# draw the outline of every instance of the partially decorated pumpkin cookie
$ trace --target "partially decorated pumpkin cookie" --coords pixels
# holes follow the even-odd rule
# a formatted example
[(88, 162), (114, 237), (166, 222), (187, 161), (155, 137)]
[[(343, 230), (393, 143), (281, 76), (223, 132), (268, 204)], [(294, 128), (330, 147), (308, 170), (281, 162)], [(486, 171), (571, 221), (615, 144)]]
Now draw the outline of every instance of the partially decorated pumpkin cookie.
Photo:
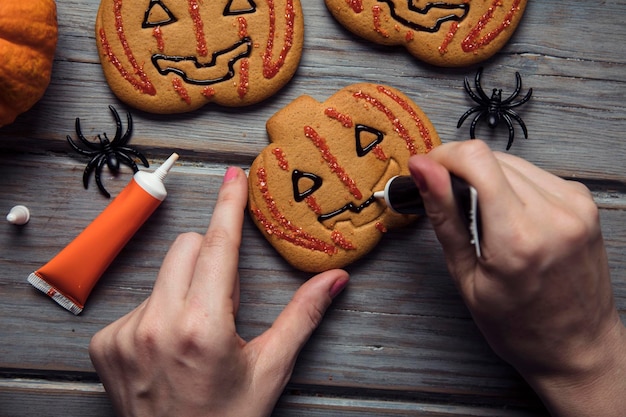
[(328, 9), (342, 25), (357, 35), (376, 43), (386, 45), (402, 45), (414, 56), (433, 65), (452, 67), (466, 66), (488, 59), (504, 46), (514, 32), (522, 18), (526, 5), (526, 0), (457, 0), (430, 2), (418, 0), (325, 0)]
[(244, 0), (213, 1), (197, 0), (101, 0), (96, 22), (96, 37), (101, 63), (106, 79), (112, 90), (121, 100), (134, 107), (151, 113), (180, 113), (194, 110), (210, 102), (226, 106), (244, 106), (259, 102), (273, 95), (291, 79), (299, 65), (303, 42), (303, 17), (299, 0), (268, 0), (264, 1)]
[(260, 153), (251, 166), (249, 176), (249, 209), (252, 219), (267, 239), (287, 261), (300, 270), (314, 272), (345, 266), (365, 255), (377, 244), (388, 229), (406, 225), (416, 217), (393, 213), (385, 204), (374, 197), (373, 193), (383, 189), (388, 180), (397, 175), (408, 175), (408, 160), (411, 155), (428, 153), (441, 142), (432, 124), (420, 108), (404, 94), (392, 87), (362, 83), (344, 88), (322, 103), (308, 96), (301, 96), (271, 117), (266, 125), (271, 143)]

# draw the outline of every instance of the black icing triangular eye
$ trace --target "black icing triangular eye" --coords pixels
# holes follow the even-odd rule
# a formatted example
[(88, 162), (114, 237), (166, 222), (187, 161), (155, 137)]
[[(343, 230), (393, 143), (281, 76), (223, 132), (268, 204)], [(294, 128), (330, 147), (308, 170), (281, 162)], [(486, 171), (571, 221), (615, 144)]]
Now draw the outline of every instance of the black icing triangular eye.
[(142, 25), (143, 28), (148, 28), (167, 25), (173, 23), (177, 21), (177, 19), (167, 7), (163, 2), (163, 0), (150, 0), (149, 5), (145, 13), (144, 18)]
[(250, 0), (229, 0), (224, 10), (223, 14), (224, 16), (235, 15), (247, 14), (256, 12), (256, 5), (254, 1)]
[(365, 155), (371, 151), (377, 145), (383, 141), (384, 136), (382, 132), (374, 128), (359, 124), (355, 125), (356, 150), (357, 154), (360, 158)]
[(321, 187), (322, 183), (322, 179), (315, 174), (293, 170), (292, 175), (293, 194), (296, 202), (300, 202), (312, 194)]

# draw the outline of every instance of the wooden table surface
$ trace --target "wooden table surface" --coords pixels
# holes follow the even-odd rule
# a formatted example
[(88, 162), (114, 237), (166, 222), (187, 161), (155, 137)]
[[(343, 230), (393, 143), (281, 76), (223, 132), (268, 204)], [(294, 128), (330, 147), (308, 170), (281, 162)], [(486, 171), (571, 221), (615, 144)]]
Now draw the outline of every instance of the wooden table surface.
[[(401, 48), (375, 47), (343, 30), (332, 18), (321, 0), (302, 2), (306, 21), (305, 48), (300, 68), (292, 81), (272, 99), (248, 108), (230, 110), (211, 105), (189, 114), (170, 116), (151, 115), (128, 108), (111, 93), (100, 69), (93, 28), (99, 0), (58, 0), (59, 39), (51, 85), (42, 101), (11, 125), (0, 129), (0, 211), (4, 215), (16, 203), (29, 206), (33, 218), (22, 228), (0, 221), (0, 416), (113, 416), (111, 408), (90, 362), (86, 348), (93, 333), (128, 312), (148, 296), (163, 257), (177, 234), (187, 231), (203, 232), (209, 221), (222, 175), (229, 164), (247, 168), (266, 143), (265, 121), (278, 110), (303, 93), (322, 101), (344, 86), (363, 81), (388, 84), (408, 93), (428, 114), (445, 142), (467, 139), (469, 125), (456, 129), (456, 121), (473, 104), (463, 90), (463, 78), (473, 77), (478, 67), (445, 70), (420, 63)], [(476, 328), (447, 274), (439, 245), (427, 220), (403, 230), (390, 232), (371, 255), (348, 268), (353, 278), (347, 290), (338, 298), (299, 358), (292, 380), (277, 407), (274, 416), (546, 416), (541, 403), (515, 371), (492, 353)], [(516, 71), (521, 72), (525, 88), (534, 88), (533, 99), (519, 110), (528, 127), (530, 138), (524, 141), (517, 126), (517, 138), (510, 152), (563, 177), (578, 179), (591, 187), (600, 209), (617, 304), (622, 318), (626, 317), (626, 172), (623, 165), (626, 154), (626, 1), (589, 2), (564, 1), (530, 1), (521, 25), (506, 47), (484, 65), (484, 88), (500, 87), (512, 92)], [(99, 194), (92, 177), (89, 190), (83, 189), (81, 178), (87, 160), (71, 150), (64, 137), (74, 134), (74, 118), (80, 117), (86, 137), (115, 129), (108, 105), (133, 113), (135, 127), (131, 143), (157, 166), (174, 151), (181, 157), (166, 180), (169, 197), (119, 255), (97, 285), (81, 315), (75, 316), (58, 306), (26, 282), (28, 275), (51, 259), (103, 210), (109, 201)], [(243, 337), (250, 339), (268, 327), (306, 277), (283, 261), (246, 217), (240, 265), (242, 295), (238, 328)], [(483, 125), (477, 132), (495, 149), (504, 150), (507, 139), (506, 127), (490, 131)], [(129, 168), (114, 176), (104, 170), (105, 185), (115, 196), (132, 177)]]

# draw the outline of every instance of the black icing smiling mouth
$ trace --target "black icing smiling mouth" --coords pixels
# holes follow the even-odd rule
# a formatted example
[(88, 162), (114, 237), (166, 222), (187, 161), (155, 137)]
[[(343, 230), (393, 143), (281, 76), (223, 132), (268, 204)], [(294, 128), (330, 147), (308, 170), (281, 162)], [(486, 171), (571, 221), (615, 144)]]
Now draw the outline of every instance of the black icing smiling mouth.
[[(409, 0), (406, 11), (401, 8), (396, 6), (396, 0), (378, 0), (378, 2), (387, 4), (390, 9), (390, 13), (392, 18), (405, 26), (413, 29), (417, 31), (422, 31), (432, 33), (438, 32), (443, 24), (449, 21), (461, 22), (467, 15), (470, 7), (468, 3), (464, 3), (458, 4), (442, 2), (428, 2), (425, 7), (421, 8), (415, 5), (415, 0)], [(425, 21), (422, 23), (417, 23), (421, 21)], [(428, 24), (424, 23), (429, 20)]]
[(336, 210), (330, 213), (320, 215), (318, 218), (318, 222), (323, 222), (341, 214), (348, 211), (357, 214), (361, 213), (362, 211), (376, 201), (378, 200), (372, 194), (366, 201), (359, 205), (355, 205), (355, 204), (351, 202)]
[(234, 66), (238, 61), (251, 55), (253, 45), (250, 37), (245, 37), (228, 48), (211, 53), (211, 60), (203, 63), (195, 56), (176, 56), (161, 54), (154, 54), (151, 59), (153, 64), (160, 74), (165, 76), (170, 73), (174, 73), (183, 79), (186, 83), (200, 85), (210, 85), (229, 80), (235, 76), (235, 71)]
[[(379, 201), (374, 195), (373, 192), (379, 190), (383, 189), (388, 180), (395, 176), (400, 174), (401, 169), (398, 163), (392, 159), (388, 165), (384, 173), (378, 182), (374, 185), (371, 196), (360, 204), (356, 204), (353, 202), (349, 202), (343, 206), (333, 211), (319, 215), (317, 220), (326, 226), (332, 228), (336, 222), (349, 221), (356, 226), (360, 226), (379, 219), (387, 208), (387, 206)], [(361, 213), (370, 206), (377, 208), (377, 210), (368, 210), (366, 213)], [(340, 216), (345, 213), (352, 213), (347, 216)]]

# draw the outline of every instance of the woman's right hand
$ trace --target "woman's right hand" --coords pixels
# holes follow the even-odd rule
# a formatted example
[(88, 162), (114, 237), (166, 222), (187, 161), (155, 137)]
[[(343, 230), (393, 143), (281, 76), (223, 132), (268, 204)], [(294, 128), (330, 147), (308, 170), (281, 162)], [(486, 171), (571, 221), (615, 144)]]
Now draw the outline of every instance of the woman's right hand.
[[(625, 416), (626, 410), (626, 332), (615, 307), (606, 253), (599, 222), (599, 212), (588, 189), (579, 183), (563, 180), (515, 156), (491, 151), (485, 143), (477, 140), (442, 145), (425, 156), (414, 156), (409, 162), (410, 171), (423, 197), (428, 215), (443, 247), (449, 270), (477, 324), (496, 353), (515, 367), (543, 399), (550, 410), (557, 416)], [(477, 257), (466, 228), (458, 216), (450, 185), (449, 172), (463, 178), (478, 190), (482, 221), (481, 258)]]

